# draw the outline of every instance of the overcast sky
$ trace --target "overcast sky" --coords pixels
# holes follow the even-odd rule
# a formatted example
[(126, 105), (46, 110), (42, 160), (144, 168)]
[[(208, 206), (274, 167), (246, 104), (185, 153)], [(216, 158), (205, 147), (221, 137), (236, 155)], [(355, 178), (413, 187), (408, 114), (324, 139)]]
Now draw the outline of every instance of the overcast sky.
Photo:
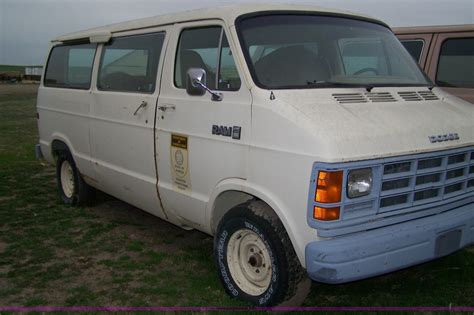
[[(97, 0), (0, 0), (0, 64), (35, 65), (44, 63), (50, 40), (56, 36), (84, 29), (122, 21), (183, 10), (242, 2), (251, 2), (246, 0)], [(367, 14), (383, 20), (391, 26), (469, 24), (474, 24), (474, 0), (296, 0), (276, 1), (272, 2), (293, 2), (311, 4), (332, 8), (337, 8)]]

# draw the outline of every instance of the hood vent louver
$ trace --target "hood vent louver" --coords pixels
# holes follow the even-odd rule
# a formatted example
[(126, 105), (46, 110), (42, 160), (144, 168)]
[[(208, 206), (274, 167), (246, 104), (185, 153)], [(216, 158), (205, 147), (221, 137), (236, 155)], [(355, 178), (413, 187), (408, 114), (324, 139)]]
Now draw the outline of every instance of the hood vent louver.
[(370, 101), (375, 102), (394, 102), (396, 101), (393, 97), (391, 93), (387, 92), (368, 92), (370, 93), (365, 93), (366, 96)]
[(338, 102), (342, 104), (347, 103), (356, 103), (379, 102), (393, 102), (397, 101), (393, 97), (391, 93), (387, 92), (369, 92), (364, 94), (360, 93), (345, 93), (331, 94)]
[(439, 98), (431, 91), (418, 91), (418, 94), (423, 97), (424, 100), (439, 100)]
[[(352, 103), (385, 102), (395, 102), (398, 100), (389, 92), (369, 92), (365, 93), (338, 93), (332, 94), (336, 101), (342, 104)], [(403, 92), (398, 92), (398, 96), (402, 98), (405, 101), (425, 101), (440, 100), (432, 91), (405, 91)]]
[(369, 101), (360, 93), (339, 93), (337, 94), (332, 94), (332, 95), (338, 102), (342, 104), (347, 103), (366, 103)]
[(413, 91), (409, 91), (407, 92), (398, 92), (398, 95), (404, 99), (406, 101), (420, 101), (427, 100), (425, 101), (434, 100), (439, 100), (439, 98), (431, 91), (417, 91), (419, 92)]
[(399, 96), (403, 98), (403, 100), (408, 101), (421, 101), (424, 99), (417, 93), (413, 91), (414, 92), (398, 92)]

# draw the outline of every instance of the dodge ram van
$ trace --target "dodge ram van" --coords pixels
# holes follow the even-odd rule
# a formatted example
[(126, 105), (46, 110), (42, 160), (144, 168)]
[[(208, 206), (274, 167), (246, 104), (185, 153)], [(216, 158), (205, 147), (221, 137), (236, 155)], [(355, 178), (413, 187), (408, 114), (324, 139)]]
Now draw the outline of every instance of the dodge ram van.
[(82, 31), (53, 39), (38, 97), (39, 156), (56, 165), (59, 193), (66, 204), (81, 205), (87, 203), (96, 188), (185, 229), (197, 229), (214, 236), (214, 254), (217, 271), (227, 294), (257, 305), (297, 304), (302, 302), (313, 280), (325, 283), (343, 283), (382, 274), (445, 256), (474, 242), (474, 106), (439, 89), (423, 73), (386, 24), (372, 18), (308, 6), (290, 5), (251, 5), (247, 4), (193, 11), (143, 19)]

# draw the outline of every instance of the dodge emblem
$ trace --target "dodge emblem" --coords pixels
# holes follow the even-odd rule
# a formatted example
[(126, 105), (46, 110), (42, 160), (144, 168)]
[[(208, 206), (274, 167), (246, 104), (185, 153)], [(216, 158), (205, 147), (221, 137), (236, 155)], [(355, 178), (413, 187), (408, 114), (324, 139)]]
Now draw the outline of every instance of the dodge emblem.
[(448, 134), (440, 135), (429, 136), (429, 139), (431, 143), (433, 143), (449, 141), (459, 140), (460, 139), (458, 133), (452, 133)]

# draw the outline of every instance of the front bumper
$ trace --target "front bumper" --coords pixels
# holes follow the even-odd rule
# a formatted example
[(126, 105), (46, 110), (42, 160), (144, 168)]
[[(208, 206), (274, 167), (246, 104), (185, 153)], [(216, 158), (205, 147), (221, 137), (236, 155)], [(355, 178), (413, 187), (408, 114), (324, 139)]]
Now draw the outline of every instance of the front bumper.
[(325, 283), (343, 283), (366, 278), (390, 272), (438, 258), (449, 254), (474, 243), (474, 202), (444, 213), (407, 222), (327, 240), (312, 242), (307, 245), (305, 254), (307, 271), (311, 279)]

